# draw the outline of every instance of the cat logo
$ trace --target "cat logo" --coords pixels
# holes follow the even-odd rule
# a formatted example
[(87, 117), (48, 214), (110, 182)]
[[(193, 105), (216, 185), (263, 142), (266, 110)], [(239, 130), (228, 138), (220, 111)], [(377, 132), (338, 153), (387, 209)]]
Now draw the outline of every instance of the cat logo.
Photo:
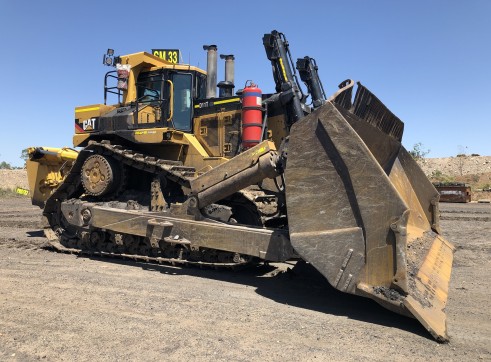
[(84, 120), (82, 126), (84, 131), (91, 131), (95, 129), (95, 126), (96, 118), (89, 118), (91, 119)]

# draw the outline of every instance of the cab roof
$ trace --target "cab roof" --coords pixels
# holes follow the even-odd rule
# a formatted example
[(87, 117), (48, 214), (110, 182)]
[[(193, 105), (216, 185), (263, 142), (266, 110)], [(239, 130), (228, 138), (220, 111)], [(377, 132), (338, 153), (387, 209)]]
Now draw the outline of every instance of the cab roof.
[(129, 64), (133, 68), (140, 65), (143, 65), (150, 70), (155, 70), (164, 68), (166, 69), (187, 70), (196, 71), (206, 76), (207, 72), (197, 67), (185, 64), (175, 64), (164, 60), (158, 57), (146, 52), (139, 52), (121, 56), (121, 64)]

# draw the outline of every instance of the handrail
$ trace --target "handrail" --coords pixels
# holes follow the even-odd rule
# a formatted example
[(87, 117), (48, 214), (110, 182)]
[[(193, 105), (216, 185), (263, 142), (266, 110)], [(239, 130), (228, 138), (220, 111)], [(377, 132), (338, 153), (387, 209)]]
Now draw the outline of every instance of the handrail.
[(165, 121), (169, 122), (172, 120), (174, 111), (174, 106), (173, 102), (174, 94), (174, 85), (172, 81), (170, 80), (166, 80), (170, 85), (170, 90), (169, 109), (169, 118)]
[[(117, 81), (118, 77), (112, 74), (117, 72), (115, 71), (110, 71), (106, 73), (104, 80), (104, 104), (107, 104), (107, 93), (111, 93), (117, 95), (118, 97), (118, 103), (121, 104), (121, 91), (117, 86), (109, 87), (108, 86), (108, 78), (115, 78)], [(118, 89), (115, 92), (114, 89)]]

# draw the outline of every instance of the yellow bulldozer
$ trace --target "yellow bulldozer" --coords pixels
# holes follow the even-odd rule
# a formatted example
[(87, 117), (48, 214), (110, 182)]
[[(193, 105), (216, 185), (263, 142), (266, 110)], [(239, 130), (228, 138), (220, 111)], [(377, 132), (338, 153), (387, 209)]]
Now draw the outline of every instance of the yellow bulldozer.
[[(404, 125), (380, 100), (361, 84), (346, 79), (332, 96), (326, 97), (315, 60), (308, 55), (293, 62), (288, 43), (283, 33), (273, 31), (263, 36), (263, 44), (272, 67), (276, 93), (264, 94), (251, 80), (235, 93), (233, 55), (220, 55), (225, 61), (225, 80), (217, 83), (217, 46), (207, 44), (207, 70), (166, 60), (145, 52), (116, 57), (111, 49), (104, 57), (105, 64), (116, 67), (105, 75), (104, 103), (76, 107), (73, 146), (79, 150), (30, 147), (27, 168), (33, 204), (41, 206), (47, 227), (45, 233), (54, 249), (82, 254), (119, 256), (140, 261), (218, 267), (234, 267), (256, 262), (302, 260), (313, 265), (337, 290), (370, 298), (392, 311), (417, 318), (438, 341), (447, 341), (445, 308), (454, 247), (439, 234), (439, 194), (401, 143)], [(309, 90), (304, 94), (297, 75)], [(117, 100), (114, 104), (107, 104), (108, 95)]]

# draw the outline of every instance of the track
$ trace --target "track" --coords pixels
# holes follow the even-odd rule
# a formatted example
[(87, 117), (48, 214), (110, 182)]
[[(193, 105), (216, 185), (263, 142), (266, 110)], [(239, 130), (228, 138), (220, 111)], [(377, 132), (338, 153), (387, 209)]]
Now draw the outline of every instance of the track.
[[(66, 202), (76, 202), (84, 192), (81, 181), (82, 166), (89, 156), (98, 154), (111, 157), (128, 167), (144, 171), (153, 175), (160, 175), (184, 188), (189, 188), (189, 179), (195, 176), (195, 168), (183, 166), (181, 162), (157, 159), (126, 149), (118, 145), (112, 145), (107, 141), (97, 142), (91, 141), (87, 147), (81, 151), (71, 170), (61, 185), (46, 202), (43, 214), (48, 220), (49, 228), (45, 232), (53, 249), (60, 252), (74, 254), (126, 259), (160, 264), (165, 263), (173, 265), (193, 265), (201, 267), (222, 268), (237, 268), (249, 263), (254, 259), (240, 254), (201, 248), (197, 251), (188, 250), (181, 245), (166, 244), (165, 249), (156, 249), (150, 246), (145, 238), (127, 235), (125, 239), (131, 239), (131, 243), (114, 242), (118, 235), (110, 234), (100, 230), (91, 230), (91, 235), (89, 239), (83, 237), (83, 233), (69, 225), (61, 213), (61, 203)], [(144, 209), (138, 202), (130, 201), (132, 208)], [(92, 240), (95, 233), (98, 240)]]
[(59, 205), (63, 202), (71, 198), (80, 196), (82, 192), (81, 183), (81, 172), (82, 166), (85, 161), (93, 152), (106, 155), (111, 156), (128, 166), (152, 173), (162, 172), (164, 176), (177, 183), (183, 186), (189, 187), (188, 177), (195, 172), (194, 168), (184, 167), (181, 162), (162, 160), (151, 157), (125, 149), (118, 145), (111, 145), (108, 141), (97, 142), (91, 141), (88, 146), (81, 151), (65, 180), (46, 202), (43, 215), (46, 216), (51, 227), (59, 236), (63, 234), (64, 230), (60, 222)]
[(162, 264), (169, 264), (173, 266), (179, 266), (190, 265), (199, 267), (214, 268), (225, 268), (236, 269), (242, 266), (249, 264), (249, 262), (227, 263), (222, 262), (220, 263), (215, 263), (200, 261), (196, 261), (174, 258), (155, 257), (142, 255), (121, 253), (106, 251), (74, 248), (70, 248), (63, 245), (59, 241), (51, 240), (48, 245), (55, 251), (68, 254), (72, 254), (80, 256), (97, 257), (116, 258), (124, 260), (128, 260), (138, 262)]

